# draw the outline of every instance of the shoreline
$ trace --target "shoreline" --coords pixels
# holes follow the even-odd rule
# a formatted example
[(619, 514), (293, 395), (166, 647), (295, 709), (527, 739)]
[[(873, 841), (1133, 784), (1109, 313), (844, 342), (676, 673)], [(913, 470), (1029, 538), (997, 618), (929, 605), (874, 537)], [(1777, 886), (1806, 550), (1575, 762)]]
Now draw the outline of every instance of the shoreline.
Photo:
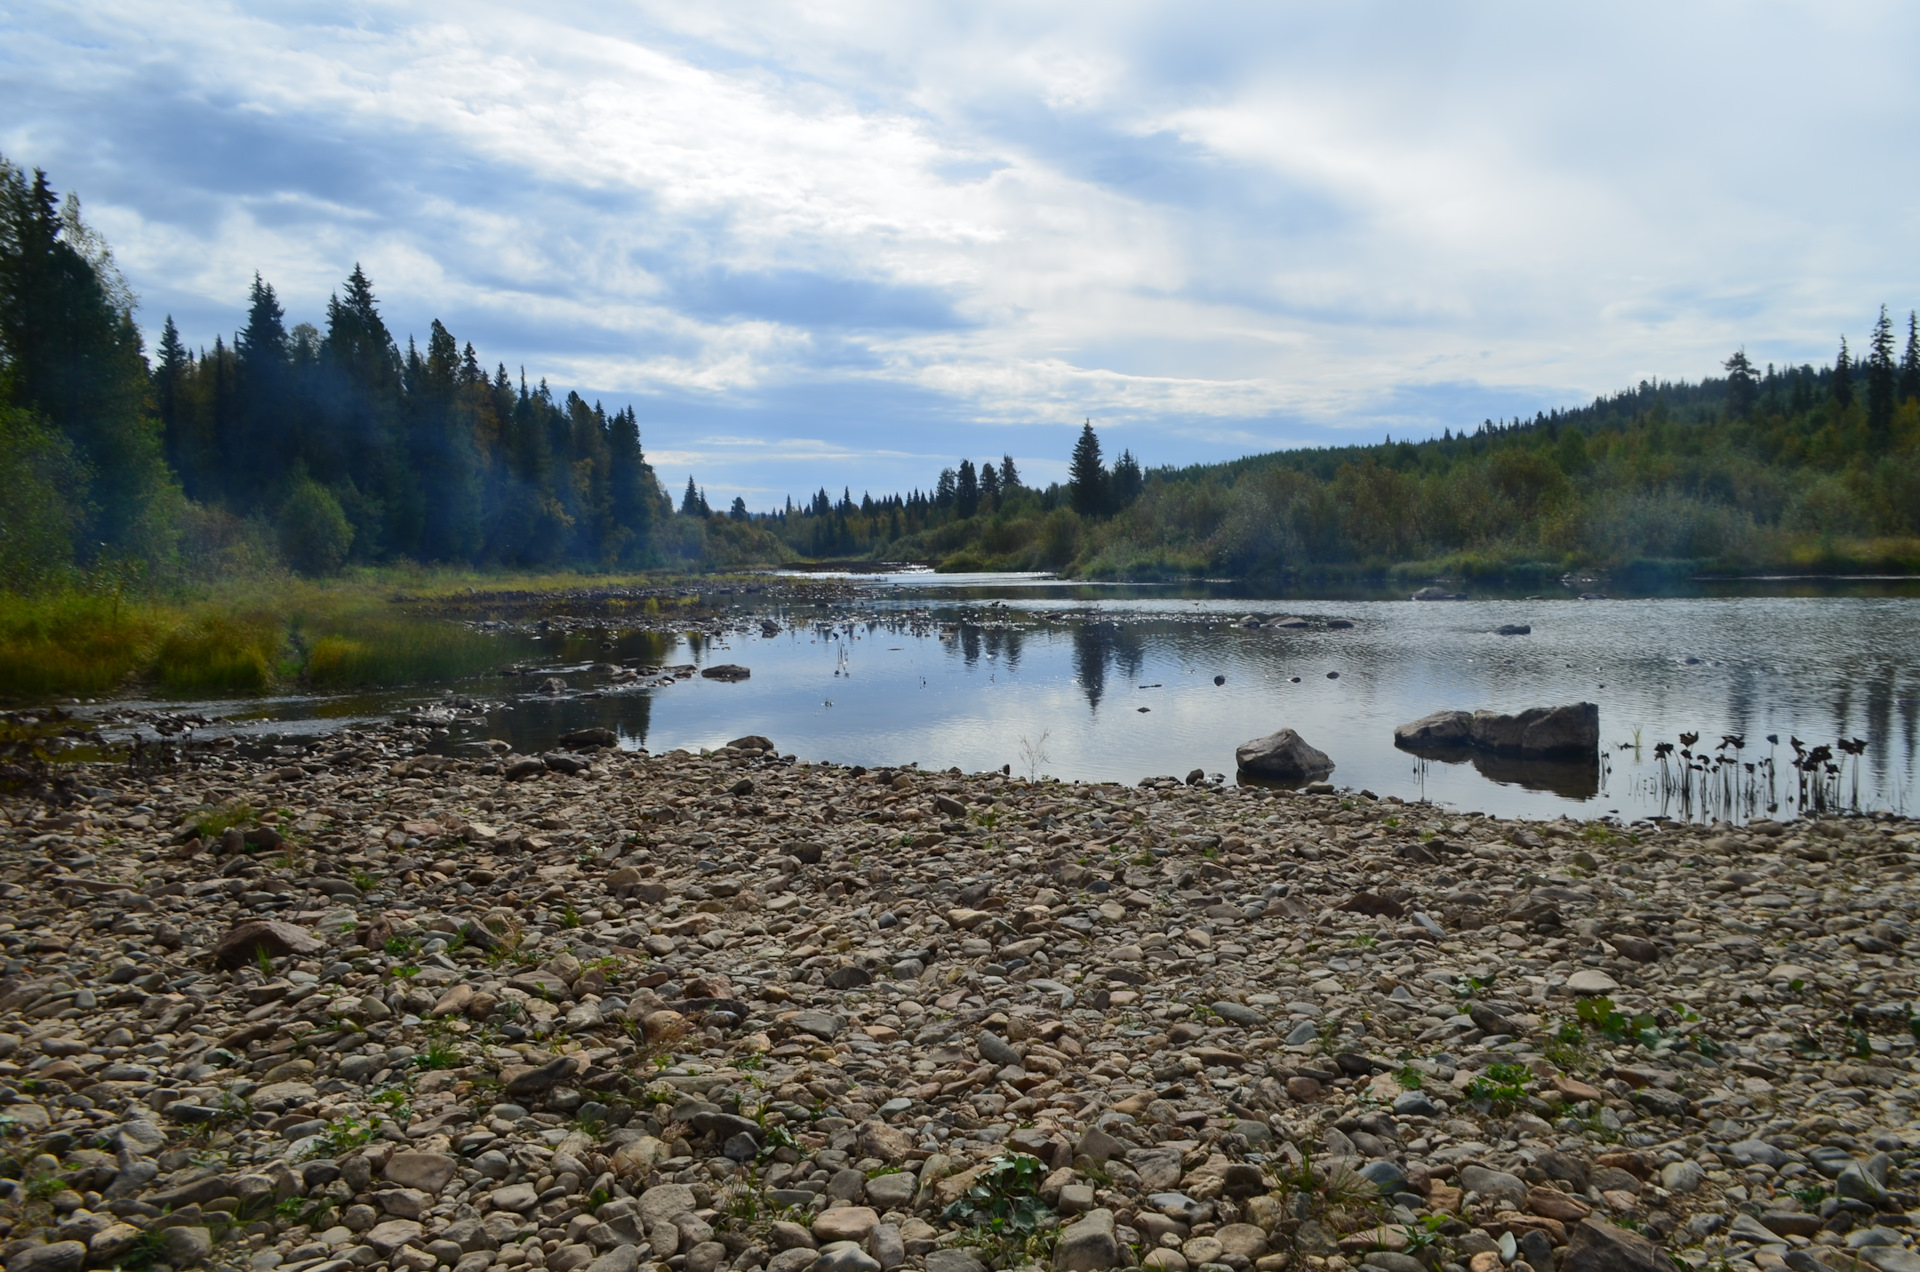
[[(181, 1267), (594, 1272), (925, 1268), (949, 1272), (1051, 1259), (1056, 1266), (1494, 1272), (1503, 1235), (1529, 1269), (1657, 1240), (1692, 1264), (1775, 1270), (1795, 1251), (1906, 1272), (1909, 1151), (1920, 1152), (1910, 933), (1920, 829), (1891, 815), (1743, 829), (1522, 822), (1361, 797), (1173, 784), (1128, 787), (788, 762), (752, 738), (707, 756), (585, 751), (532, 760), (518, 782), (418, 750), (413, 729), (345, 746), (319, 770), (247, 760), (215, 772), (86, 766), (83, 799), (57, 812), (10, 801), (1, 836), (0, 1098), (10, 1122), (7, 1269), (106, 1266), (139, 1249)], [(995, 1235), (952, 1206), (977, 1185), (1043, 1216), (1038, 1237)], [(1878, 1225), (1889, 1244), (1849, 1252), (1845, 1237)], [(1038, 1159), (1030, 1179), (992, 1165), (1009, 1152)]]

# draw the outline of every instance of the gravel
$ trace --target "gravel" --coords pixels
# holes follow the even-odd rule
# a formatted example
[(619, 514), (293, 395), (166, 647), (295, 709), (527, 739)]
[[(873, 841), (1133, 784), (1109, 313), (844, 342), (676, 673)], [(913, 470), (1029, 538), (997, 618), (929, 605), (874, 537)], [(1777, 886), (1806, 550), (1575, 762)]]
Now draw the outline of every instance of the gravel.
[[(757, 737), (703, 756), (577, 749), (578, 771), (508, 755), (417, 764), (420, 730), (403, 724), (350, 736), (331, 762), (291, 768), (237, 759), (143, 773), (85, 766), (77, 802), (0, 808), (0, 1118), (0, 1256), (9, 1272), (141, 1265), (294, 1272), (456, 1272), (983, 1271), (1039, 1261), (1073, 1269), (1611, 1272), (1664, 1267), (1920, 1271), (1913, 965), (1915, 824), (1888, 816), (1746, 826), (1505, 821), (1339, 791), (1309, 794), (1157, 778), (1132, 787), (794, 763)], [(1035, 1229), (985, 1224), (1014, 1207)]]

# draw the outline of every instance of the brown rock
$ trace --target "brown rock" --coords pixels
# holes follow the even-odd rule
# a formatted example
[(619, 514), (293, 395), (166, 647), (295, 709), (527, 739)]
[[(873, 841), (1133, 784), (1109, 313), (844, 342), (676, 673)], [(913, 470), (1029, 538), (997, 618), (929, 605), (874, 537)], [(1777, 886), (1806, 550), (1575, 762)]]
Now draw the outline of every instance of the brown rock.
[(1592, 1213), (1592, 1207), (1580, 1199), (1552, 1188), (1541, 1186), (1536, 1186), (1529, 1189), (1527, 1201), (1528, 1208), (1532, 1213), (1569, 1223), (1577, 1223)]
[(1551, 1080), (1551, 1086), (1569, 1100), (1577, 1102), (1584, 1101), (1599, 1101), (1604, 1099), (1603, 1093), (1589, 1084), (1565, 1075), (1555, 1075)]
[(262, 949), (271, 957), (302, 956), (317, 954), (326, 948), (325, 944), (304, 928), (279, 920), (250, 920), (237, 925), (216, 942), (212, 949), (213, 960), (218, 967), (235, 968), (254, 962)]
[(1568, 1251), (1561, 1261), (1559, 1272), (1671, 1272), (1671, 1265), (1656, 1245), (1640, 1236), (1590, 1216), (1570, 1231)]

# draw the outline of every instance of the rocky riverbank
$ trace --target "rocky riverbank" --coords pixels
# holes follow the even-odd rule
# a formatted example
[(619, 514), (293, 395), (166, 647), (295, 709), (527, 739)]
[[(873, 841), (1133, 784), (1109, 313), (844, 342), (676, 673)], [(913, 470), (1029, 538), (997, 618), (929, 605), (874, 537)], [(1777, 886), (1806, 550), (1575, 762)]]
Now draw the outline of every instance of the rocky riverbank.
[(1306, 794), (1156, 780), (1134, 788), (799, 764), (751, 738), (710, 756), (581, 752), (538, 765), (417, 755), (427, 732), (401, 725), (353, 734), (302, 766), (85, 770), (67, 807), (13, 801), (0, 842), (1, 1255), (9, 1272), (199, 1265), (264, 1272), (718, 1269), (971, 1272), (1036, 1262), (1073, 1270), (1658, 1272), (1668, 1266), (1920, 1272), (1913, 959), (1915, 824), (1889, 817), (1748, 828), (1509, 822), (1337, 791)]

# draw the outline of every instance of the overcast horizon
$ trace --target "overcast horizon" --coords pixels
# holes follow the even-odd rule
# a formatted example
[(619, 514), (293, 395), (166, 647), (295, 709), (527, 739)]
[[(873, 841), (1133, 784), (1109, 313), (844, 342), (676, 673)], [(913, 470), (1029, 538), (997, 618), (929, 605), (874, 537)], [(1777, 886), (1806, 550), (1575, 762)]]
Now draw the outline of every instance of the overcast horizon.
[(0, 153), (79, 195), (137, 295), (150, 348), (169, 312), (196, 349), (239, 327), (255, 270), (276, 287), (291, 322), (323, 323), (327, 297), (360, 262), (401, 345), (438, 317), (484, 360), (638, 413), (646, 452), (670, 491), (694, 476), (718, 505), (741, 493), (758, 510), (825, 485), (880, 492), (929, 487), (941, 466), (1011, 453), (1034, 481), (1059, 478), (1082, 418), (1149, 465), (1212, 461), (1282, 447), (1416, 438), (1587, 401), (1646, 380), (1701, 379), (1741, 345), (1758, 365), (1830, 362), (1843, 332), (1857, 353), (1882, 302), (1900, 317), (1920, 302), (1917, 177), (1898, 139), (1915, 131), (1920, 14), (1894, 5), (1615, 6), (1588, 14), (1519, 7), (1056, 5), (547, 5), (532, 13), (494, 5), (167, 6), (122, 0), (77, 7), (29, 1), (0, 12)]

